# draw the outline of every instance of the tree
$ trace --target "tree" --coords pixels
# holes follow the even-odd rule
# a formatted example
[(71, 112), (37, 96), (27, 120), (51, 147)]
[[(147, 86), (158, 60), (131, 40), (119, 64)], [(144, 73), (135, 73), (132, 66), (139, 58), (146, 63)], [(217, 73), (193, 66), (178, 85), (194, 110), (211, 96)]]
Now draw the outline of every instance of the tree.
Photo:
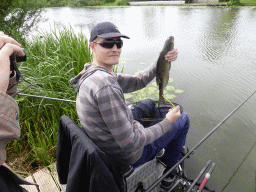
[(22, 37), (26, 36), (31, 29), (36, 23), (40, 21), (43, 4), (38, 4), (37, 0), (1, 0), (0, 5), (0, 30), (11, 36), (20, 39), (17, 37)]

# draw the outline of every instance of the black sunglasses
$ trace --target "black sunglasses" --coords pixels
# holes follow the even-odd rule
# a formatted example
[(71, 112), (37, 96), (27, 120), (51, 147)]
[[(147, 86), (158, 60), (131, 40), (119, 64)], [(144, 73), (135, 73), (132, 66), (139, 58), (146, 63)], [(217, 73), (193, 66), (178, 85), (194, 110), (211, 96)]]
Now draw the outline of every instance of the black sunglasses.
[(102, 46), (102, 47), (110, 49), (111, 48), (113, 48), (116, 43), (118, 49), (122, 48), (123, 45), (123, 41), (121, 40), (107, 39), (105, 40), (104, 40), (100, 42), (93, 42), (99, 44)]

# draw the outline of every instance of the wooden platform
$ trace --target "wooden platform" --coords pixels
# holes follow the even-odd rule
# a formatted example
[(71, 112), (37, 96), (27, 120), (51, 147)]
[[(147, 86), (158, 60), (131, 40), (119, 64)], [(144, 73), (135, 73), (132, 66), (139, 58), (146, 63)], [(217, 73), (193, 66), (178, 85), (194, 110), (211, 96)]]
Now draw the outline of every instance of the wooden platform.
[[(41, 170), (40, 170), (32, 175), (31, 175), (26, 178), (25, 179), (30, 182), (38, 184), (39, 186), (37, 187), (33, 185), (23, 185), (22, 187), (29, 191), (30, 192), (65, 192), (66, 186), (67, 185), (61, 185), (59, 182), (59, 181), (56, 168), (56, 162), (48, 167), (46, 167)], [(165, 168), (161, 163), (157, 163), (156, 168), (157, 166), (159, 177), (161, 176)]]
[(26, 185), (22, 185), (24, 186), (21, 186), (30, 192), (56, 192), (65, 191), (65, 185), (61, 185), (59, 182), (59, 181), (56, 168), (55, 163), (45, 168), (26, 178), (27, 181), (38, 184), (39, 185), (38, 189), (36, 186), (30, 185), (32, 186)]

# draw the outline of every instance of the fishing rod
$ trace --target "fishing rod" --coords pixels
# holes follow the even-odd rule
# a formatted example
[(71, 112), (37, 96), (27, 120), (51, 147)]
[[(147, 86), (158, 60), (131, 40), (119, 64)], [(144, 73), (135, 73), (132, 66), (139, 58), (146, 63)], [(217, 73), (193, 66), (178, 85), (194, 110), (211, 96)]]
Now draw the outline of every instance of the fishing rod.
[(213, 129), (200, 141), (187, 153), (171, 168), (156, 181), (147, 189), (143, 191), (148, 192), (149, 192), (153, 189), (168, 175), (182, 162), (196, 149), (214, 132), (231, 116), (247, 101), (256, 93), (256, 91), (254, 91), (250, 96), (237, 107), (229, 114)]
[(200, 172), (194, 181), (191, 185), (187, 192), (190, 192), (193, 188), (196, 183), (201, 177), (205, 171), (209, 166), (211, 162), (211, 160), (209, 160), (206, 164), (205, 166)]
[(76, 101), (72, 100), (61, 99), (57, 98), (48, 97), (44, 96), (32, 95), (20, 93), (16, 93), (18, 94), (16, 95), (25, 96), (31, 97), (44, 99), (55, 100), (60, 101), (71, 102), (76, 103)]
[(216, 163), (213, 163), (208, 172), (208, 174), (207, 172), (199, 187), (199, 190), (196, 192), (203, 192), (201, 191), (205, 188), (204, 187), (208, 181), (214, 169), (215, 169)]

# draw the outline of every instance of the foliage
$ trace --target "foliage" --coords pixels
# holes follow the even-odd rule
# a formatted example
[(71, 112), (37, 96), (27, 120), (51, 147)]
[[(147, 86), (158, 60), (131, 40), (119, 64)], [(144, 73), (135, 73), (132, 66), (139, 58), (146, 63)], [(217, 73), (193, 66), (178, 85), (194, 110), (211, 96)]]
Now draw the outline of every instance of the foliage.
[(109, 0), (107, 1), (102, 5), (107, 6), (125, 6), (129, 5), (129, 0)]
[(256, 0), (240, 0), (240, 1), (242, 5), (247, 5), (245, 4), (250, 5), (256, 5)]
[(44, 6), (45, 5), (48, 7), (54, 7), (67, 6), (68, 1), (66, 0), (44, 0), (43, 4), (44, 2)]
[(103, 0), (69, 0), (68, 2), (68, 6), (76, 7), (91, 6), (100, 6), (104, 4), (106, 2)]
[(125, 0), (116, 0), (115, 2), (117, 6), (127, 5), (131, 5), (129, 3), (129, 1)]
[[(124, 94), (126, 100), (128, 100), (132, 102), (136, 102), (147, 99), (149, 98), (157, 101), (159, 99), (159, 95), (158, 86), (156, 82), (153, 82), (152, 84), (140, 90), (130, 93)], [(179, 94), (185, 91), (177, 89), (175, 89), (175, 87), (169, 85), (173, 80), (174, 79), (170, 78), (168, 86), (165, 88), (164, 93), (165, 98), (166, 98), (169, 100), (176, 98), (176, 95), (172, 93), (174, 93)], [(137, 74), (139, 72), (138, 70)]]
[(124, 67), (124, 65), (122, 65), (121, 69), (119, 69), (119, 65), (114, 65), (112, 69), (112, 72), (116, 73), (121, 72), (119, 73), (123, 73)]
[(42, 11), (42, 4), (38, 4), (36, 0), (1, 0), (0, 5), (0, 11), (1, 9), (0, 18), (1, 31), (3, 31), (10, 36), (14, 37), (18, 40), (21, 41), (22, 37), (26, 36), (32, 27), (34, 27), (36, 23), (40, 20), (40, 15)]
[(240, 6), (241, 5), (240, 0), (230, 0), (227, 4), (227, 6)]
[[(27, 54), (27, 61), (18, 65), (23, 76), (26, 80), (30, 81), (35, 85), (25, 90), (25, 94), (42, 96), (65, 99), (74, 101), (76, 97), (76, 93), (69, 80), (78, 74), (84, 67), (84, 63), (91, 61), (91, 55), (87, 40), (82, 33), (76, 35), (71, 28), (64, 28), (60, 31), (55, 28), (49, 32), (40, 32), (39, 36), (34, 37), (31, 41), (27, 42), (26, 50)], [(45, 166), (53, 163), (56, 159), (56, 151), (58, 124), (61, 116), (65, 114), (75, 120), (77, 119), (77, 116), (75, 103), (35, 98), (31, 97), (17, 96), (16, 99), (20, 108), (20, 114), (21, 138), (13, 142), (9, 143), (8, 148), (9, 154), (24, 154), (23, 151), (27, 150), (25, 162), (34, 162), (39, 165)], [(27, 83), (22, 83), (17, 87), (21, 90)]]
[(114, 0), (105, 0), (105, 3), (114, 3), (116, 1)]

